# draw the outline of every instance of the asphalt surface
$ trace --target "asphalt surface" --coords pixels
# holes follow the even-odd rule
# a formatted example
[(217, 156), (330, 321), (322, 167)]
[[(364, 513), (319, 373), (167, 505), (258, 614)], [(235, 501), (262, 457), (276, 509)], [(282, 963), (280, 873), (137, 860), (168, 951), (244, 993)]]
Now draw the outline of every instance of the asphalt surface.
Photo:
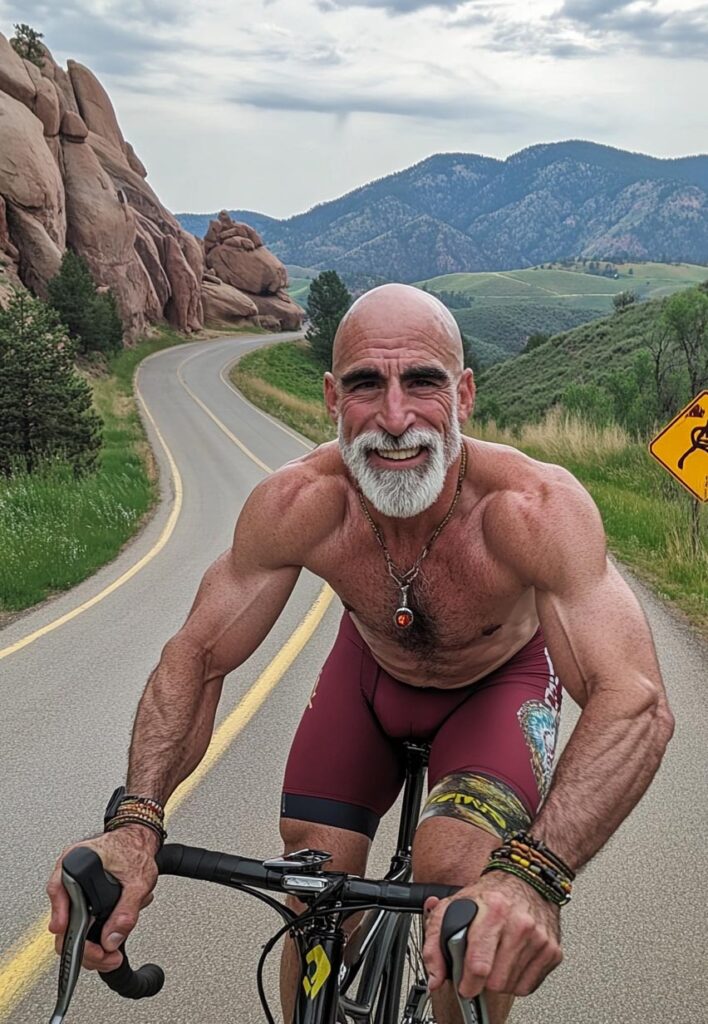
[[(174, 532), (164, 549), (129, 582), (70, 622), (1, 661), (2, 881), (0, 885), (0, 956), (5, 956), (48, 909), (43, 886), (62, 845), (98, 830), (107, 796), (124, 778), (131, 723), (140, 694), (164, 643), (183, 621), (203, 571), (229, 543), (238, 508), (264, 473), (213, 421), (179, 381), (178, 366), (184, 383), (247, 448), (272, 469), (305, 452), (305, 445), (236, 395), (220, 378), (220, 371), (241, 353), (268, 340), (235, 338), (178, 347), (146, 362), (139, 373), (142, 395), (179, 467), (184, 487), (183, 507)], [(708, 650), (687, 627), (636, 582), (631, 581), (650, 619), (677, 723), (676, 735), (656, 781), (629, 820), (578, 880), (574, 902), (563, 911), (565, 962), (534, 996), (517, 1002), (511, 1018), (517, 1024), (701, 1024), (707, 1020), (706, 876), (708, 867), (708, 698), (705, 684)], [(161, 880), (155, 902), (145, 913), (130, 946), (134, 964), (151, 958), (167, 969), (166, 988), (154, 1002), (125, 1003), (90, 976), (82, 976), (67, 1021), (192, 1022), (260, 1022), (254, 970), (261, 945), (277, 926), (276, 915), (250, 897), (170, 878)], [(173, 816), (170, 839), (265, 858), (279, 853), (278, 812), (281, 779), (289, 741), (332, 640), (341, 610), (335, 599), (314, 636), (234, 744)], [(0, 631), (0, 650), (81, 604), (116, 578), (154, 545), (169, 515), (170, 487), (166, 460), (150, 426), (165, 491), (162, 507), (137, 540), (113, 563), (73, 591), (50, 602)], [(217, 723), (236, 705), (294, 630), (321, 591), (320, 581), (304, 573), (283, 615), (260, 650), (227, 681)], [(53, 963), (6, 1019), (15, 1024), (49, 1019), (57, 985)], [(379, 831), (368, 873), (385, 870), (395, 836), (394, 812)], [(577, 715), (567, 700), (563, 726), (566, 737)], [(269, 991), (275, 996), (274, 969), (269, 971)]]

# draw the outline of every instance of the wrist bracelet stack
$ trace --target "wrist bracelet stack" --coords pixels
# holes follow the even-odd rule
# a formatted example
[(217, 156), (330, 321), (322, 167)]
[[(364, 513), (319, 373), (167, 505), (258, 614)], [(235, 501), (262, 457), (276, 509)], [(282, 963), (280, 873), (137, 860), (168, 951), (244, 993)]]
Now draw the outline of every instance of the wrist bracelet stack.
[(109, 832), (127, 825), (138, 824), (146, 826), (158, 835), (161, 847), (167, 835), (164, 826), (164, 809), (158, 801), (151, 798), (134, 795), (125, 795), (120, 799), (115, 808), (111, 808), (113, 814), (104, 821), (105, 832)]
[(482, 871), (482, 875), (492, 871), (502, 871), (512, 874), (528, 883), (547, 900), (561, 906), (566, 904), (571, 900), (572, 884), (576, 874), (557, 855), (553, 853), (539, 840), (524, 832), (518, 832), (505, 837), (504, 845), (492, 851), (489, 862)]

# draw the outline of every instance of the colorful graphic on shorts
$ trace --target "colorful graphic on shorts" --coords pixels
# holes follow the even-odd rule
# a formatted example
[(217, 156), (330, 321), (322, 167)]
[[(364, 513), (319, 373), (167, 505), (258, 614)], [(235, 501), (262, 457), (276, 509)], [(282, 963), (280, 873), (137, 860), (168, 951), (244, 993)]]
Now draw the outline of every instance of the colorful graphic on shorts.
[(522, 830), (528, 827), (531, 820), (529, 814), (514, 792), (500, 780), (481, 775), (461, 772), (449, 775), (440, 780), (430, 792), (421, 816), (421, 821), (434, 816), (446, 816), (460, 819), (476, 826), (496, 836), (503, 836), (505, 832)]
[(531, 762), (541, 798), (544, 799), (550, 787), (553, 769), (557, 730), (557, 714), (548, 706), (539, 700), (531, 700), (524, 703), (517, 713), (518, 719), (531, 755)]

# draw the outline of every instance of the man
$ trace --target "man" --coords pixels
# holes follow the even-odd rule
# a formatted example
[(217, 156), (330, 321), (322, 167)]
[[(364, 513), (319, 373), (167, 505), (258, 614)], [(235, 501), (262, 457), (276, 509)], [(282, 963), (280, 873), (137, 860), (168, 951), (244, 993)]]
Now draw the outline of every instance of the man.
[[(472, 371), (463, 368), (461, 339), (455, 320), (436, 299), (410, 286), (386, 285), (361, 296), (341, 322), (324, 386), (328, 409), (340, 437), (274, 473), (253, 490), (238, 520), (232, 548), (207, 571), (185, 625), (167, 644), (139, 705), (130, 753), (128, 790), (146, 801), (122, 806), (107, 833), (89, 842), (124, 885), (123, 897), (103, 931), (102, 945), (87, 945), (86, 965), (110, 970), (121, 961), (117, 948), (152, 897), (161, 806), (207, 751), (224, 676), (244, 662), (266, 637), (288, 599), (303, 566), (329, 582), (345, 605), (341, 629), (297, 730), (285, 775), (281, 830), (287, 851), (308, 846), (333, 852), (333, 869), (363, 874), (371, 838), (402, 783), (401, 740), (411, 736), (430, 741), (429, 793), (413, 849), (416, 880), (457, 884), (479, 904), (460, 989), (467, 997), (486, 990), (492, 1024), (504, 1022), (514, 995), (530, 993), (560, 961), (559, 909), (575, 872), (595, 854), (639, 800), (656, 771), (673, 728), (647, 624), (632, 593), (608, 561), (600, 518), (587, 493), (569, 473), (505, 447), (462, 437), (460, 427), (472, 413), (475, 391)], [(438, 946), (440, 923), (447, 901), (428, 903), (425, 956), (439, 1024), (458, 1020)], [(550, 781), (561, 697), (556, 671), (583, 713)], [(60, 938), (67, 924), (67, 901), (57, 869), (47, 887), (52, 901), (51, 931)], [(285, 955), (282, 988), (286, 1019), (290, 1019), (295, 966), (291, 951)], [(512, 847), (506, 833), (521, 830), (523, 847)], [(315, 745), (318, 752), (316, 773), (305, 753)]]

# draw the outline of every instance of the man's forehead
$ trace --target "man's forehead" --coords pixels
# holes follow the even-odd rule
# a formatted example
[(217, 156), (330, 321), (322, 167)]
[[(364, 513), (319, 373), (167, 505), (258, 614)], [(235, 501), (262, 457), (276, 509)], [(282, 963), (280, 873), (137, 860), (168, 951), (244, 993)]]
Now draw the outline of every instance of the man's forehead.
[(454, 358), (452, 347), (437, 335), (422, 328), (416, 328), (404, 331), (374, 332), (347, 332), (337, 347), (335, 372), (339, 375), (359, 366), (377, 364), (386, 372), (395, 372), (403, 367), (425, 364), (447, 367)]

